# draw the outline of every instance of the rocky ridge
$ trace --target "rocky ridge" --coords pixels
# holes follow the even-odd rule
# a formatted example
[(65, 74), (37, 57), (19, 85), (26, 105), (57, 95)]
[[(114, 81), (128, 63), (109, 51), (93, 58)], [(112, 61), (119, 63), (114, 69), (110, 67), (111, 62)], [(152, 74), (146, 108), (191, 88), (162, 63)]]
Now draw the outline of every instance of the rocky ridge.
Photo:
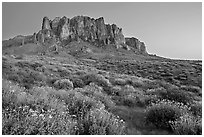
[(94, 44), (97, 46), (103, 46), (110, 45), (112, 44), (116, 46), (116, 48), (124, 48), (128, 50), (134, 49), (135, 53), (147, 54), (146, 49), (146, 48), (144, 43), (139, 41), (138, 39), (133, 37), (131, 38), (125, 38), (122, 31), (122, 28), (119, 28), (117, 25), (113, 24), (105, 24), (104, 18), (102, 17), (101, 17), (97, 19), (91, 18), (87, 16), (76, 16), (72, 18), (71, 19), (64, 16), (65, 17), (59, 18), (61, 17), (57, 17), (52, 20), (51, 21), (48, 17), (44, 17), (43, 20), (42, 25), (42, 29), (36, 34), (34, 34), (34, 41), (36, 41), (40, 43), (47, 43), (45, 42), (54, 43), (65, 43), (67, 44), (72, 41), (77, 41), (81, 40), (89, 42)]

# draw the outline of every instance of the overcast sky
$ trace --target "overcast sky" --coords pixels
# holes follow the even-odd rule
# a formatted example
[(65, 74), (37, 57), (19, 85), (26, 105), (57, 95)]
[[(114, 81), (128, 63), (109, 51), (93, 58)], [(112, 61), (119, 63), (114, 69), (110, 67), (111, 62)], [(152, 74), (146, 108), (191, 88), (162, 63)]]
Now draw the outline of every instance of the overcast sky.
[(191, 2), (183, 3), (157, 3), (159, 2), (151, 3), (140, 3), (136, 2), (132, 3), (87, 3), (2, 3), (2, 38), (3, 40), (11, 38), (17, 35), (23, 35), (32, 34), (41, 30), (42, 18), (47, 15), (52, 20), (59, 15), (59, 17), (66, 16), (71, 18), (77, 15), (85, 15), (96, 18), (103, 16), (105, 20), (105, 22), (110, 24), (114, 23), (123, 28), (123, 32), (126, 37), (132, 36), (138, 38), (146, 44), (148, 53), (156, 54), (165, 57), (185, 59), (202, 59), (202, 3), (189, 3)]

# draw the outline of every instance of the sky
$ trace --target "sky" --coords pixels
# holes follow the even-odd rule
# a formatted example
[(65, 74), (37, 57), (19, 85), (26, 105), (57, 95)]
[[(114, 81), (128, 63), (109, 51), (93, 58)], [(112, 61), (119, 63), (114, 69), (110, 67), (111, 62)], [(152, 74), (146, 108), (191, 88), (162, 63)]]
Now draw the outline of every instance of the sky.
[(69, 18), (79, 15), (86, 15), (95, 18), (104, 17), (105, 23), (114, 24), (123, 29), (123, 33), (125, 37), (135, 37), (144, 42), (148, 53), (175, 59), (202, 59), (202, 2), (196, 2), (195, 3), (189, 2), (182, 3), (176, 2), (167, 2), (163, 3), (155, 2), (117, 2), (109, 3), (111, 2), (95, 3), (88, 2), (84, 3), (63, 2), (57, 3), (29, 3), (31, 2), (24, 3), (20, 2), (18, 3), (10, 2), (8, 3), (2, 2), (2, 39), (4, 40), (15, 37), (17, 35), (28, 35), (37, 32), (41, 29), (42, 19), (45, 16), (52, 20), (56, 17), (60, 17), (65, 16)]

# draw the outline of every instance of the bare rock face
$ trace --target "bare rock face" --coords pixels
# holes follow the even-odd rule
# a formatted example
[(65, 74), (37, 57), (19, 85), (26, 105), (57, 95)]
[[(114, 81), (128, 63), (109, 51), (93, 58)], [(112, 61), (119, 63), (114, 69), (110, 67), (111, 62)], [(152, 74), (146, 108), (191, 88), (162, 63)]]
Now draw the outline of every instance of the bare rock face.
[(148, 53), (146, 51), (146, 47), (144, 43), (145, 42), (141, 42), (136, 38), (132, 37), (130, 38), (125, 38), (125, 44), (127, 44), (129, 46), (134, 48), (138, 53), (144, 54)]
[[(140, 42), (138, 39), (134, 38), (125, 38), (122, 31), (122, 28), (120, 28), (116, 25), (115, 24), (109, 25), (111, 24), (105, 24), (104, 18), (102, 17), (101, 17), (97, 19), (91, 18), (87, 16), (76, 16), (70, 19), (64, 16), (63, 18), (57, 17), (53, 20), (49, 20), (48, 17), (44, 17), (43, 20), (42, 26), (42, 30), (39, 31), (36, 36), (37, 41), (41, 42), (42, 43), (46, 42), (47, 39), (53, 39), (57, 42), (61, 42), (65, 41), (68, 42), (81, 40), (89, 42), (99, 46), (103, 46), (111, 44), (118, 45), (118, 48), (119, 47), (124, 47), (119, 45), (124, 45), (129, 46), (136, 49), (139, 53), (146, 53), (146, 48), (143, 42)], [(130, 48), (127, 49), (130, 50)]]
[(55, 34), (62, 40), (65, 40), (69, 38), (70, 34), (70, 19), (64, 16), (64, 17), (59, 20), (58, 24), (56, 24), (57, 28), (57, 30)]
[(56, 35), (58, 29), (58, 25), (60, 21), (61, 18), (60, 17), (56, 17), (52, 22), (51, 20), (51, 28)]
[[(47, 37), (51, 37), (52, 32), (57, 38), (59, 38), (61, 41), (66, 40), (70, 41), (76, 40), (79, 38), (85, 41), (92, 42), (96, 43), (100, 45), (117, 44), (123, 44), (125, 43), (125, 39), (121, 28), (117, 27), (115, 24), (109, 25), (110, 24), (105, 24), (103, 16), (97, 19), (95, 19), (85, 16), (77, 16), (70, 19), (65, 16), (61, 18), (57, 17), (54, 20), (50, 21), (47, 16), (43, 18), (42, 29), (38, 34), (41, 35), (43, 32), (45, 38)], [(43, 38), (38, 38), (41, 39)]]
[(43, 20), (42, 26), (42, 30), (49, 29), (51, 29), (50, 25), (50, 21), (48, 17), (44, 17)]

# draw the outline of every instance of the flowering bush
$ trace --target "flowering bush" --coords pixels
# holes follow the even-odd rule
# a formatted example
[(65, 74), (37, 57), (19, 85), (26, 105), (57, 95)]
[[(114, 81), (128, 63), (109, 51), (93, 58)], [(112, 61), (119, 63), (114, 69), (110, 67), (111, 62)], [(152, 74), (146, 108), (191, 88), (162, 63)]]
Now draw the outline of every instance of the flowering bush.
[[(102, 92), (102, 88), (94, 84), (90, 84), (90, 85), (83, 88), (77, 88), (70, 90), (57, 90), (53, 88), (49, 87), (34, 87), (28, 90), (12, 83), (8, 81), (3, 81), (2, 100), (3, 107), (2, 108), (2, 130), (4, 135), (47, 135), (80, 134), (87, 134), (86, 128), (89, 127), (90, 134), (123, 134), (124, 128), (124, 122), (119, 121), (113, 114), (105, 110), (104, 104), (109, 107), (112, 101), (108, 101), (106, 94)], [(92, 124), (88, 127), (86, 123)], [(100, 111), (93, 111), (98, 110)]]
[(118, 119), (120, 118), (113, 115), (113, 114), (103, 109), (93, 109), (87, 114), (85, 118), (78, 123), (78, 132), (79, 130), (78, 134), (89, 135), (121, 135), (125, 134), (125, 130), (126, 128), (125, 123), (122, 119)]
[(53, 109), (48, 110), (46, 111), (42, 109), (40, 110), (34, 110), (29, 106), (24, 105), (26, 106), (22, 106), (11, 108), (9, 108), (3, 109), (2, 116), (2, 127), (3, 135), (43, 135), (64, 134), (75, 134), (75, 130), (74, 127), (77, 123), (72, 119), (70, 115), (65, 112), (61, 112), (61, 113)]
[(175, 134), (184, 135), (201, 135), (202, 133), (202, 121), (200, 117), (196, 117), (192, 115), (187, 113), (188, 114), (185, 114), (181, 116), (175, 121), (170, 121), (171, 126)]
[(152, 103), (151, 105), (147, 107), (146, 112), (146, 121), (147, 123), (151, 123), (155, 125), (157, 127), (164, 129), (171, 129), (171, 127), (169, 121), (174, 121), (180, 117), (182, 115), (186, 113), (191, 109), (187, 107), (187, 106), (182, 103), (175, 102), (167, 100), (162, 100), (155, 103)]

